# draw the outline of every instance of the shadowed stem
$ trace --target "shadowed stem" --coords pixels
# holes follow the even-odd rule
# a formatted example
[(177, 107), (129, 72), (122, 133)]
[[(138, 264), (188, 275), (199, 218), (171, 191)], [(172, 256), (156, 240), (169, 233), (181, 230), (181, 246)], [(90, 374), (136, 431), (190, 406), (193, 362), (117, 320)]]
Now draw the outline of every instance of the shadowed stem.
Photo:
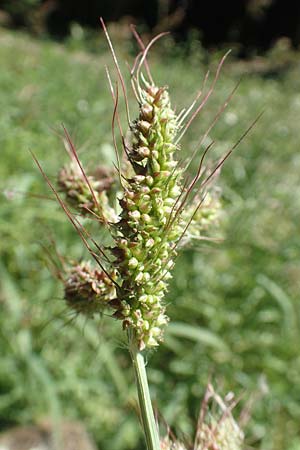
[(155, 419), (152, 406), (149, 389), (145, 365), (144, 355), (139, 350), (135, 339), (132, 333), (129, 333), (128, 337), (129, 341), (129, 349), (134, 369), (137, 387), (140, 411), (141, 419), (146, 442), (147, 446), (147, 450), (160, 450), (160, 442), (158, 428)]

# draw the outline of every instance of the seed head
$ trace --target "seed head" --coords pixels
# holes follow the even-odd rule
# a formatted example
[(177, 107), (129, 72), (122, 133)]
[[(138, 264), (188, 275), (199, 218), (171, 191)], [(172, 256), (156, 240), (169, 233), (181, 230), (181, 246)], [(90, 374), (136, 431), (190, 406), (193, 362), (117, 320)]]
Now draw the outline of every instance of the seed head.
[(109, 303), (116, 295), (115, 287), (111, 280), (115, 277), (115, 273), (110, 273), (110, 277), (101, 270), (92, 267), (90, 263), (84, 261), (70, 267), (65, 277), (64, 288), (64, 298), (71, 309), (78, 313), (83, 313), (88, 316), (94, 316), (95, 314), (103, 312), (103, 310), (109, 306)]
[[(169, 320), (164, 301), (178, 249), (193, 239), (199, 239), (217, 219), (220, 206), (217, 196), (208, 192), (203, 197), (198, 185), (198, 174), (190, 184), (183, 182), (184, 174), (176, 153), (180, 151), (178, 141), (187, 128), (183, 124), (183, 119), (189, 112), (177, 116), (171, 105), (167, 87), (157, 87), (149, 75), (149, 82), (141, 75), (139, 67), (132, 80), (139, 107), (137, 118), (129, 123), (129, 131), (124, 138), (117, 111), (118, 97), (109, 78), (112, 95), (115, 102), (113, 121), (117, 120), (121, 134), (124, 153), (122, 163), (117, 155), (120, 186), (117, 195), (119, 207), (116, 211), (109, 204), (113, 178), (103, 170), (88, 175), (84, 172), (76, 154), (69, 166), (65, 166), (59, 173), (58, 182), (60, 190), (64, 192), (68, 202), (85, 216), (93, 212), (102, 224), (106, 225), (113, 241), (109, 248), (101, 248), (101, 257), (105, 249), (105, 267), (100, 264), (101, 272), (83, 263), (73, 268), (66, 284), (65, 297), (69, 305), (77, 311), (90, 315), (108, 305), (113, 311), (113, 316), (123, 322), (123, 329), (128, 330), (134, 336), (140, 350), (157, 347), (163, 339), (164, 329)], [(86, 243), (86, 234), (79, 228), (82, 239)], [(67, 134), (71, 150), (75, 152)], [(77, 222), (71, 219), (73, 224), (77, 228)], [(115, 133), (113, 141), (117, 148)], [(94, 258), (96, 254), (88, 248)], [(196, 116), (201, 107), (192, 116)]]
[(201, 410), (196, 435), (195, 447), (200, 450), (204, 449), (209, 450), (242, 450), (243, 447), (244, 435), (240, 427), (232, 415), (232, 410), (236, 403), (232, 394), (230, 394), (231, 400), (228, 402), (224, 401), (215, 391), (213, 387), (209, 384), (206, 391)]
[(116, 221), (116, 215), (114, 209), (109, 204), (109, 194), (115, 181), (110, 170), (100, 167), (96, 169), (93, 175), (86, 175), (89, 183), (88, 185), (87, 182), (81, 170), (78, 166), (77, 162), (72, 160), (69, 164), (64, 166), (58, 173), (58, 187), (61, 192), (63, 192), (68, 203), (82, 214), (85, 215), (96, 214), (102, 222), (111, 221)]
[(198, 436), (199, 438), (199, 449), (216, 450), (242, 450), (243, 438), (243, 434), (232, 417), (224, 417), (224, 419), (218, 422), (212, 417), (210, 425), (203, 424)]
[[(131, 125), (132, 143), (128, 158), (134, 162), (132, 176), (126, 179), (122, 198), (120, 202), (121, 209), (120, 220), (115, 225), (115, 247), (111, 250), (115, 258), (114, 264), (121, 281), (120, 289), (118, 295), (123, 306), (126, 305), (126, 316), (123, 323), (124, 328), (130, 328), (135, 331), (140, 349), (157, 346), (163, 336), (163, 329), (168, 321), (163, 300), (171, 274), (170, 270), (173, 265), (172, 259), (175, 255), (174, 240), (179, 237), (182, 229), (177, 218), (171, 226), (167, 226), (168, 222), (173, 221), (172, 215), (178, 195), (181, 190), (181, 173), (174, 158), (174, 153), (177, 148), (174, 142), (178, 129), (176, 116), (171, 107), (167, 89), (146, 84), (145, 89), (140, 89), (141, 100), (139, 118)], [(117, 315), (122, 316), (124, 311), (120, 310)]]
[(187, 450), (186, 446), (178, 440), (176, 439), (171, 439), (170, 436), (164, 436), (166, 437), (162, 438), (160, 442), (161, 450)]
[(201, 200), (197, 195), (193, 201), (193, 202), (184, 209), (182, 215), (182, 221), (188, 223), (189, 221), (189, 225), (185, 234), (184, 238), (181, 243), (181, 246), (184, 246), (195, 240), (200, 239), (206, 235), (208, 231), (219, 223), (221, 212), (221, 205), (218, 194), (215, 189), (210, 192), (207, 192)]
[(243, 446), (244, 436), (242, 431), (238, 424), (234, 419), (232, 413), (233, 404), (227, 405), (221, 397), (216, 393), (210, 384), (207, 388), (202, 405), (195, 435), (195, 441), (192, 446), (178, 440), (175, 436), (167, 435), (161, 441), (161, 446), (162, 450), (189, 450), (191, 447), (194, 450), (242, 450)]

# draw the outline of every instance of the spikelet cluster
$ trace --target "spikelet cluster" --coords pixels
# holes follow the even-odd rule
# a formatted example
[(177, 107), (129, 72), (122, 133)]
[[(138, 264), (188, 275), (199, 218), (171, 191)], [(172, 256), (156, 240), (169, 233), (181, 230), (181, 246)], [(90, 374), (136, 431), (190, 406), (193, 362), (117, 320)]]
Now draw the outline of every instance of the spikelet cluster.
[(232, 393), (227, 394), (225, 401), (218, 395), (211, 384), (209, 384), (206, 391), (200, 414), (200, 418), (197, 429), (196, 438), (196, 446), (198, 450), (242, 450), (243, 447), (244, 435), (239, 425), (235, 420), (231, 412), (236, 404), (236, 402)]
[(168, 435), (161, 439), (160, 444), (161, 450), (187, 450), (185, 445), (183, 443), (176, 439), (170, 439), (172, 438)]
[[(139, 87), (139, 117), (131, 123), (126, 146), (128, 161), (121, 175), (122, 182), (117, 196), (119, 204), (118, 212), (113, 209), (109, 202), (109, 191), (114, 181), (105, 171), (99, 172), (97, 176), (83, 174), (74, 161), (60, 171), (58, 180), (59, 189), (65, 193), (66, 200), (85, 215), (92, 212), (99, 217), (100, 222), (108, 224), (114, 243), (108, 250), (111, 255), (109, 267), (101, 274), (101, 269), (94, 269), (83, 264), (75, 266), (66, 282), (65, 297), (67, 301), (75, 310), (83, 312), (86, 304), (87, 314), (101, 312), (106, 307), (112, 308), (114, 318), (122, 320), (124, 328), (133, 332), (140, 350), (156, 347), (163, 338), (164, 328), (168, 322), (164, 300), (178, 248), (195, 238), (201, 238), (202, 234), (209, 226), (217, 221), (220, 204), (216, 196), (208, 193), (202, 201), (196, 196), (193, 201), (184, 208), (182, 199), (186, 196), (182, 181), (183, 175), (175, 155), (179, 148), (175, 141), (180, 128), (177, 116), (171, 106), (167, 87), (158, 88), (153, 84), (144, 82), (144, 88)], [(111, 275), (112, 283), (106, 283)]]
[[(109, 231), (113, 244), (106, 248), (96, 243), (96, 254), (87, 247), (98, 264), (97, 269), (86, 263), (76, 263), (65, 277), (65, 298), (69, 306), (74, 310), (90, 316), (109, 308), (113, 317), (122, 321), (123, 329), (129, 331), (134, 337), (139, 349), (154, 348), (163, 340), (164, 330), (169, 320), (166, 313), (165, 296), (178, 250), (195, 239), (199, 240), (219, 218), (220, 202), (214, 192), (203, 193), (197, 184), (202, 173), (200, 166), (197, 176), (189, 184), (185, 178), (184, 170), (178, 161), (179, 142), (185, 118), (191, 110), (183, 111), (177, 116), (171, 105), (167, 87), (157, 87), (148, 72), (148, 82), (138, 70), (132, 81), (139, 108), (138, 117), (130, 123), (126, 139), (121, 133), (123, 149), (122, 163), (118, 160), (118, 169), (114, 174), (102, 168), (88, 174), (82, 167), (69, 136), (66, 131), (67, 142), (70, 148), (71, 163), (61, 169), (58, 175), (58, 190), (64, 193), (66, 203), (86, 218), (91, 216)], [(69, 211), (62, 205), (85, 243), (87, 235)], [(111, 85), (114, 100), (115, 95)]]
[[(243, 434), (237, 424), (232, 417), (224, 417), (224, 419), (218, 422), (214, 418), (210, 417), (211, 422), (210, 425), (202, 424), (200, 429), (198, 431), (198, 438), (197, 445), (193, 447), (196, 450), (243, 450)], [(189, 447), (177, 439), (171, 439), (170, 436), (166, 436), (161, 441), (161, 450), (189, 450)]]
[(191, 242), (203, 239), (206, 234), (210, 229), (219, 224), (221, 213), (221, 204), (219, 198), (219, 194), (215, 189), (210, 192), (207, 192), (201, 200), (197, 195), (192, 203), (182, 210), (182, 216), (181, 223), (189, 223), (189, 224), (180, 246), (183, 247)]
[(114, 221), (118, 219), (114, 210), (109, 204), (109, 194), (114, 183), (114, 178), (112, 175), (111, 171), (101, 167), (97, 168), (93, 174), (84, 176), (76, 160), (72, 160), (69, 164), (64, 166), (58, 173), (57, 181), (58, 189), (65, 194), (65, 197), (68, 204), (74, 208), (84, 216), (94, 214), (98, 217), (101, 222)]
[(116, 315), (123, 319), (124, 328), (129, 327), (135, 331), (140, 348), (157, 346), (163, 335), (163, 328), (168, 322), (163, 301), (175, 255), (175, 244), (182, 231), (179, 218), (176, 214), (176, 201), (181, 192), (181, 172), (174, 158), (174, 153), (177, 148), (174, 141), (178, 128), (175, 114), (171, 107), (167, 89), (149, 85), (140, 91), (141, 101), (139, 118), (131, 126), (132, 140), (129, 157), (132, 162), (133, 176), (125, 181), (123, 197), (120, 201), (121, 211), (119, 222), (115, 225), (117, 231), (115, 240), (116, 244), (112, 251), (115, 258), (115, 265), (122, 281), (118, 296), (119, 303)]
[(115, 287), (112, 281), (115, 276), (115, 273), (105, 274), (103, 270), (97, 268), (93, 268), (89, 261), (84, 261), (77, 264), (71, 265), (67, 271), (65, 278), (64, 291), (64, 298), (71, 309), (77, 313), (83, 313), (88, 316), (94, 316), (95, 313), (101, 313), (109, 303), (116, 296)]
[(243, 434), (238, 426), (232, 417), (228, 416), (218, 422), (212, 417), (210, 425), (203, 424), (199, 432), (199, 450), (205, 449), (210, 450), (242, 450), (243, 440)]
[[(193, 444), (193, 450), (243, 450), (244, 435), (239, 425), (235, 420), (232, 414), (232, 404), (226, 404), (224, 400), (216, 393), (211, 385), (208, 385), (200, 413), (197, 429), (195, 435), (195, 441)], [(167, 435), (161, 441), (161, 446), (162, 450), (189, 450), (190, 446), (182, 442), (173, 436)]]

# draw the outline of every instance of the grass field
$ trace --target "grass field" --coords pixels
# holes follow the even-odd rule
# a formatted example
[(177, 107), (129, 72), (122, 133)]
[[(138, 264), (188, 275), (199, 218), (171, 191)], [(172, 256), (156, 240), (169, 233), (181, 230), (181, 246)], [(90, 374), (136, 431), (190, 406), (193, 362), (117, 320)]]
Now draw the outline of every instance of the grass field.
[[(189, 131), (182, 144), (183, 155), (188, 155), (244, 72), (240, 86), (228, 109), (209, 136), (219, 141), (212, 156), (215, 160), (235, 142), (263, 109), (265, 113), (224, 167), (219, 181), (224, 209), (222, 224), (218, 232), (225, 240), (219, 244), (203, 244), (180, 255), (168, 297), (171, 321), (164, 345), (149, 357), (148, 369), (154, 403), (165, 421), (181, 436), (192, 437), (203, 392), (210, 376), (221, 395), (231, 390), (241, 398), (236, 415), (251, 402), (251, 417), (245, 429), (247, 446), (265, 450), (300, 450), (300, 362), (299, 339), (300, 242), (299, 236), (300, 198), (300, 127), (300, 96), (299, 55), (294, 54), (291, 63), (272, 69), (278, 56), (272, 55), (264, 63), (271, 68), (260, 73), (229, 58), (206, 109)], [(62, 289), (49, 270), (45, 247), (52, 251), (52, 238), (59, 252), (71, 258), (84, 255), (80, 240), (50, 194), (28, 151), (33, 150), (52, 180), (67, 157), (61, 139), (61, 121), (67, 126), (87, 167), (90, 161), (112, 162), (111, 116), (113, 108), (105, 76), (104, 64), (112, 64), (103, 39), (99, 36), (99, 50), (89, 53), (70, 42), (64, 46), (1, 30), (0, 35), (0, 183), (1, 195), (0, 228), (1, 237), (0, 286), (0, 422), (2, 430), (15, 423), (30, 423), (46, 416), (79, 418), (84, 421), (102, 449), (120, 450), (142, 448), (141, 436), (133, 406), (135, 390), (129, 361), (118, 324), (104, 318), (95, 323), (78, 320), (70, 323), (62, 298)], [(158, 84), (169, 85), (174, 104), (180, 108), (190, 103), (200, 86), (207, 67), (201, 52), (188, 56), (168, 45), (152, 55), (152, 67)], [(117, 46), (120, 59), (133, 59), (130, 45)], [(213, 73), (219, 56), (213, 56), (210, 63)]]

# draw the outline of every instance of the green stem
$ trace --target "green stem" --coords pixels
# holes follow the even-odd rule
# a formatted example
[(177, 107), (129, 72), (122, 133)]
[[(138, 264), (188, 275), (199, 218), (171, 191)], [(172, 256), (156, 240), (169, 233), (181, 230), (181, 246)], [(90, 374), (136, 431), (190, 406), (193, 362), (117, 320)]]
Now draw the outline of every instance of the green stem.
[(129, 334), (129, 349), (132, 360), (137, 386), (138, 395), (141, 418), (142, 424), (147, 446), (147, 450), (160, 450), (160, 444), (158, 428), (155, 419), (152, 406), (149, 389), (145, 365), (144, 355), (139, 351), (135, 340), (133, 336)]

